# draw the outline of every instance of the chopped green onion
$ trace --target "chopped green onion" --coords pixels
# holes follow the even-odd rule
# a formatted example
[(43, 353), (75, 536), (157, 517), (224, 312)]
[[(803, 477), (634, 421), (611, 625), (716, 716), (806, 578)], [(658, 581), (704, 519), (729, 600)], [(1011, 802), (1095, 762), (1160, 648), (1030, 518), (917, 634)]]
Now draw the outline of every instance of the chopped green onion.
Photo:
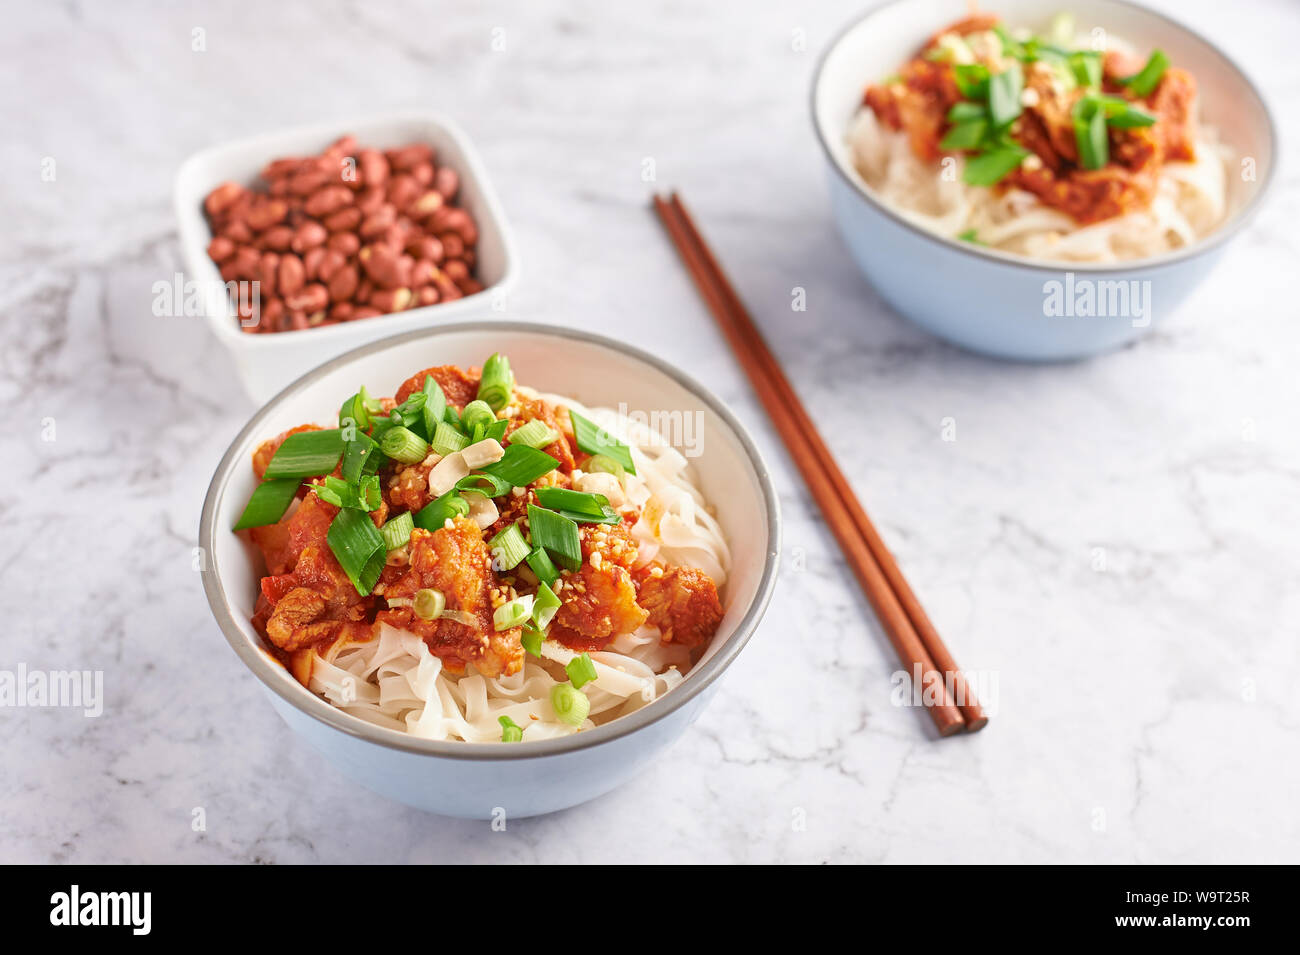
[(495, 439), (499, 444), (504, 440), (509, 422), (507, 419), (496, 419), (485, 430), (483, 437)]
[(531, 541), (534, 547), (543, 548), (562, 565), (571, 571), (578, 571), (583, 563), (578, 526), (574, 521), (555, 512), (531, 504), (527, 507)]
[(368, 515), (361, 510), (346, 508), (339, 511), (327, 531), (327, 541), (334, 555), (360, 595), (367, 596), (377, 581), (384, 567), (387, 553), (383, 537)]
[(558, 717), (562, 722), (574, 726), (579, 726), (586, 718), (590, 710), (590, 702), (586, 695), (569, 683), (553, 685), (550, 695), (552, 707)]
[(492, 554), (494, 569), (501, 570), (510, 570), (526, 559), (530, 550), (517, 523), (512, 523), (493, 537), (489, 542), (489, 548)]
[(972, 228), (963, 231), (957, 235), (958, 239), (969, 243), (981, 245), (986, 244), (981, 242), (978, 238), (976, 229)]
[(529, 624), (525, 624), (521, 637), (521, 644), (524, 650), (536, 657), (541, 657), (541, 647), (544, 637), (544, 633), (539, 629)]
[(1156, 122), (1156, 116), (1138, 107), (1121, 97), (1108, 95), (1095, 95), (1089, 98), (1105, 112), (1107, 125), (1116, 128), (1130, 128), (1150, 126)]
[(495, 353), (485, 361), (477, 394), (477, 398), (487, 403), (494, 412), (501, 410), (509, 402), (514, 386), (514, 378), (508, 359), (499, 353)]
[(1013, 38), (1002, 25), (996, 24), (992, 28), (1001, 41), (1003, 53), (1018, 60), (1024, 60), (1027, 56), (1024, 46)]
[(240, 530), (277, 523), (292, 502), (301, 483), (300, 478), (284, 478), (264, 481), (255, 489), (233, 530)]
[(387, 521), (380, 529), (387, 550), (391, 551), (402, 547), (407, 544), (414, 528), (414, 520), (411, 512), (407, 511)]
[(541, 582), (549, 587), (554, 585), (559, 576), (559, 572), (543, 548), (538, 547), (529, 553), (526, 559), (529, 566)]
[(497, 420), (494, 411), (485, 401), (475, 400), (466, 405), (461, 414), (461, 424), (466, 432), (470, 432), (479, 427), (485, 428)]
[(462, 434), (453, 426), (445, 422), (436, 422), (434, 433), (430, 437), (430, 445), (435, 452), (445, 455), (461, 450), (469, 444), (468, 438)]
[(432, 375), (427, 375), (423, 383), (422, 392), (427, 396), (422, 412), (425, 434), (431, 439), (435, 432), (437, 423), (443, 421), (447, 405), (445, 395)]
[(455, 490), (476, 492), (490, 498), (498, 497), (509, 493), (513, 487), (510, 483), (495, 475), (487, 473), (474, 473), (458, 481), (455, 486)]
[(988, 111), (985, 105), (979, 103), (962, 101), (955, 104), (948, 112), (946, 118), (951, 123), (961, 123), (979, 119), (988, 119)]
[(992, 124), (996, 127), (1004, 127), (1020, 116), (1023, 108), (1020, 99), (1023, 88), (1023, 72), (1019, 62), (1012, 61), (1006, 70), (990, 78), (989, 85), (989, 111)]
[(370, 435), (374, 440), (379, 441), (384, 433), (395, 427), (404, 427), (405, 423), (400, 413), (395, 410), (388, 415), (381, 417), (372, 417), (373, 426)]
[(628, 473), (636, 474), (629, 447), (582, 415), (570, 410), (570, 414), (577, 446), (583, 452), (594, 455), (601, 454), (612, 458), (620, 463)]
[(320, 499), (337, 507), (344, 508), (353, 508), (368, 512), (377, 509), (382, 502), (378, 475), (369, 475), (354, 485), (332, 475), (325, 477), (323, 483), (310, 485)]
[(524, 445), (537, 449), (543, 449), (558, 440), (560, 436), (559, 432), (540, 419), (533, 419), (522, 425), (510, 434), (510, 443)]
[(342, 430), (346, 431), (351, 429), (357, 432), (366, 432), (371, 426), (371, 417), (366, 402), (367, 396), (364, 388), (344, 402), (339, 412), (339, 422)]
[(988, 128), (988, 122), (982, 118), (953, 125), (939, 144), (939, 149), (947, 151), (968, 150), (977, 148), (983, 139)]
[(355, 438), (346, 442), (341, 473), (343, 480), (349, 483), (357, 483), (363, 474), (376, 472), (383, 455), (377, 453), (379, 445), (368, 435), (359, 432)]
[(554, 511), (578, 523), (599, 523), (612, 524), (621, 522), (621, 516), (610, 506), (607, 498), (603, 495), (554, 487), (539, 487), (534, 491), (539, 505)]
[(1099, 53), (1092, 51), (1078, 51), (1070, 55), (1067, 60), (1070, 71), (1074, 79), (1079, 85), (1088, 89), (1096, 89), (1101, 86), (1102, 78), (1102, 60)]
[(519, 726), (508, 716), (502, 716), (497, 719), (503, 729), (502, 736), (502, 742), (522, 742), (523, 729)]
[(520, 626), (531, 617), (534, 599), (532, 595), (525, 595), (509, 601), (496, 609), (493, 615), (493, 623), (495, 631), (503, 631), (515, 628)]
[(429, 588), (421, 588), (415, 595), (412, 606), (414, 613), (423, 620), (434, 620), (441, 616), (446, 608), (446, 600), (444, 595), (440, 590)]
[(1142, 70), (1131, 76), (1120, 81), (1139, 97), (1145, 98), (1155, 91), (1170, 64), (1168, 57), (1159, 49), (1153, 51)]
[(436, 531), (443, 528), (447, 520), (467, 516), (469, 512), (469, 504), (457, 491), (452, 490), (436, 499), (414, 514), (413, 521), (416, 526), (429, 531)]
[(954, 67), (955, 81), (959, 91), (965, 99), (974, 100), (985, 100), (988, 95), (989, 73), (988, 67), (983, 64), (959, 64)]
[(548, 585), (544, 582), (539, 585), (532, 612), (532, 619), (538, 628), (544, 630), (551, 621), (562, 603), (558, 597)]
[(404, 426), (393, 428), (386, 432), (380, 442), (380, 449), (389, 457), (406, 464), (415, 464), (423, 461), (429, 452), (429, 444), (413, 431)]
[(1094, 99), (1084, 98), (1074, 104), (1072, 115), (1081, 166), (1090, 170), (1100, 169), (1105, 166), (1109, 158), (1109, 146), (1104, 109)]
[(499, 461), (479, 469), (510, 483), (511, 487), (526, 487), (534, 481), (558, 467), (559, 461), (542, 451), (524, 445), (510, 444), (505, 449), (503, 457)]
[(992, 186), (1016, 169), (1030, 151), (1018, 146), (1003, 146), (980, 154), (969, 159), (966, 163), (963, 175), (963, 181), (970, 185), (983, 186)]
[(625, 474), (625, 470), (619, 462), (607, 455), (597, 454), (590, 457), (585, 464), (585, 471), (593, 473), (609, 473), (615, 475), (621, 482)]
[(403, 403), (394, 409), (393, 414), (400, 417), (402, 425), (409, 429), (424, 428), (423, 410), (428, 396), (423, 392), (414, 392)]
[(575, 689), (580, 689), (583, 685), (596, 679), (597, 675), (593, 662), (588, 653), (584, 653), (570, 660), (565, 669)]
[(289, 435), (276, 451), (264, 474), (264, 479), (303, 478), (328, 474), (337, 467), (343, 452), (343, 442), (340, 428), (295, 433)]

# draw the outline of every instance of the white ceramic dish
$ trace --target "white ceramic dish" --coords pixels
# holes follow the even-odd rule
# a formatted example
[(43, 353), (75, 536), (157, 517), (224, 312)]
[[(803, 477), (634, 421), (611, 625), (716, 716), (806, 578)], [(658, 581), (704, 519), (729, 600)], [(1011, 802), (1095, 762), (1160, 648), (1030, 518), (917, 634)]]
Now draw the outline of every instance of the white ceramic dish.
[[(930, 332), (969, 349), (994, 356), (1039, 361), (1077, 358), (1121, 346), (1160, 323), (1194, 290), (1231, 239), (1261, 205), (1275, 175), (1277, 134), (1266, 104), (1243, 70), (1209, 41), (1166, 16), (1122, 0), (997, 0), (983, 6), (1010, 26), (1044, 30), (1054, 14), (1069, 10), (1083, 32), (1100, 26), (1144, 50), (1162, 48), (1175, 64), (1193, 72), (1200, 90), (1201, 114), (1243, 158), (1252, 159), (1253, 179), (1229, 175), (1230, 211), (1227, 221), (1196, 244), (1160, 256), (1112, 264), (1069, 263), (1034, 260), (937, 235), (909, 221), (873, 194), (854, 169), (845, 135), (861, 103), (863, 90), (910, 58), (929, 35), (969, 14), (967, 0), (896, 0), (869, 10), (831, 43), (814, 76), (812, 98), (813, 125), (826, 157), (832, 209), (841, 234), (864, 275), (898, 312)], [(1121, 314), (1103, 317), (1048, 317), (1044, 311), (1049, 282), (1072, 288), (1083, 280), (1102, 292), (1120, 282), (1137, 282), (1149, 307), (1145, 314)]]
[(434, 146), (439, 161), (458, 171), (461, 183), (458, 202), (474, 216), (478, 227), (477, 275), (485, 290), (455, 301), (338, 325), (277, 334), (249, 335), (240, 331), (229, 315), (214, 313), (206, 315), (215, 336), (232, 355), (248, 393), (260, 403), (319, 363), (367, 342), (438, 323), (484, 315), (514, 283), (517, 266), (513, 240), (501, 207), (478, 155), (462, 130), (447, 118), (431, 113), (407, 112), (286, 129), (212, 147), (190, 157), (179, 167), (174, 186), (174, 200), (187, 279), (207, 288), (221, 281), (219, 271), (205, 251), (212, 235), (203, 213), (202, 201), (212, 188), (227, 180), (252, 185), (268, 161), (284, 156), (315, 155), (346, 132), (354, 135), (363, 146), (385, 149), (419, 141)]
[[(489, 818), (495, 811), (518, 817), (553, 811), (591, 799), (626, 781), (678, 737), (699, 714), (717, 688), (717, 680), (752, 635), (774, 589), (780, 543), (778, 500), (766, 467), (744, 429), (716, 397), (666, 363), (618, 341), (558, 327), (510, 322), (487, 321), (438, 326), (372, 343), (333, 360), (303, 376), (267, 403), (235, 438), (213, 477), (201, 515), (200, 542), (207, 559), (203, 585), (214, 615), (235, 652), (262, 683), (283, 719), (347, 775), (379, 793), (423, 809), (460, 817)], [(633, 714), (567, 738), (509, 745), (424, 740), (370, 724), (337, 709), (303, 688), (269, 655), (249, 621), (263, 570), (260, 556), (231, 531), (255, 484), (249, 457), (261, 441), (298, 423), (331, 421), (342, 398), (365, 383), (373, 394), (392, 394), (411, 373), (436, 364), (476, 365), (495, 350), (508, 355), (519, 381), (542, 391), (567, 394), (590, 406), (627, 407), (631, 412), (699, 412), (701, 454), (692, 460), (699, 481), (729, 540), (734, 562), (722, 596), (726, 616), (703, 658), (670, 693)]]

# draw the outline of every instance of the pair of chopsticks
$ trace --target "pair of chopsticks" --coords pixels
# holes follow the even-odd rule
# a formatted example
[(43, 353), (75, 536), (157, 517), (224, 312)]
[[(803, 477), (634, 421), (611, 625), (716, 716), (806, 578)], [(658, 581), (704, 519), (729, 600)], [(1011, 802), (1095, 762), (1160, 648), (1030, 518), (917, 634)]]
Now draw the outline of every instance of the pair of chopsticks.
[(675, 191), (668, 199), (655, 195), (653, 205), (696, 285), (743, 368), (804, 479), (911, 679), (919, 672), (922, 699), (942, 736), (981, 729), (988, 721), (972, 690), (820, 437), (812, 421)]

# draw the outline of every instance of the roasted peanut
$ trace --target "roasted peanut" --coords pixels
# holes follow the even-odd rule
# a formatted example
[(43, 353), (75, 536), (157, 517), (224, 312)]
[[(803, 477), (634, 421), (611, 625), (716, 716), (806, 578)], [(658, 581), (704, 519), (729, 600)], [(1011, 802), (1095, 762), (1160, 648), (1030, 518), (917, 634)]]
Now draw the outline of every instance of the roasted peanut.
[(329, 295), (326, 286), (319, 283), (312, 283), (305, 286), (298, 292), (292, 295), (286, 295), (284, 300), (286, 307), (292, 310), (300, 310), (307, 313), (312, 313), (325, 309), (329, 303)]
[(265, 296), (274, 296), (277, 290), (276, 286), (280, 256), (276, 252), (268, 251), (261, 254), (259, 265), (259, 280), (261, 284), (261, 294)]
[(278, 225), (269, 229), (259, 238), (258, 243), (262, 248), (279, 252), (283, 252), (289, 249), (296, 231), (289, 225)]
[(401, 285), (402, 273), (400, 260), (397, 253), (386, 245), (374, 244), (362, 248), (359, 253), (359, 258), (368, 277), (382, 288), (391, 289)]
[(383, 187), (387, 180), (389, 175), (389, 165), (387, 160), (381, 152), (371, 149), (363, 149), (358, 152), (357, 157), (361, 183), (368, 187)]
[(350, 204), (353, 200), (353, 192), (345, 186), (339, 185), (326, 185), (318, 189), (309, 196), (304, 204), (304, 210), (307, 214), (317, 218), (322, 218), (335, 212)]
[(231, 257), (235, 252), (236, 248), (235, 243), (227, 237), (218, 235), (213, 238), (207, 248), (208, 255), (214, 262), (221, 264)]
[(348, 301), (355, 297), (359, 282), (359, 275), (357, 267), (351, 264), (344, 264), (327, 280), (330, 299), (336, 303)]
[(393, 177), (388, 184), (386, 192), (388, 202), (399, 210), (405, 211), (425, 191), (421, 184), (412, 176), (408, 174), (400, 174)]
[(383, 233), (397, 221), (397, 210), (393, 205), (385, 203), (378, 209), (366, 217), (361, 224), (359, 231), (362, 238), (369, 239), (375, 238)]
[(278, 280), (277, 287), (280, 294), (285, 297), (294, 294), (302, 288), (306, 280), (306, 272), (302, 260), (292, 253), (287, 253), (281, 257), (278, 266)]
[(213, 189), (204, 200), (204, 208), (209, 217), (216, 217), (227, 211), (237, 199), (245, 193), (244, 187), (232, 182), (225, 182)]
[(311, 220), (306, 220), (298, 227), (291, 244), (293, 251), (302, 254), (325, 244), (328, 238), (329, 234), (325, 227), (318, 222)]
[(350, 257), (356, 254), (361, 246), (360, 239), (353, 232), (339, 232), (331, 235), (327, 243), (327, 248), (341, 253), (346, 257)]
[(408, 288), (400, 287), (392, 289), (382, 289), (374, 293), (370, 299), (370, 305), (384, 312), (393, 312), (405, 310), (412, 302), (412, 291)]
[(303, 262), (306, 277), (308, 281), (315, 281), (318, 277), (320, 264), (324, 258), (328, 251), (323, 246), (319, 246), (310, 250), (303, 255)]
[(330, 215), (323, 220), (324, 226), (332, 233), (350, 233), (356, 230), (364, 216), (363, 210), (353, 205), (340, 210)]
[(386, 154), (392, 170), (399, 172), (408, 170), (421, 163), (434, 161), (434, 154), (432, 148), (425, 144), (413, 144), (394, 150), (389, 150)]
[(459, 177), (455, 170), (447, 166), (439, 167), (434, 177), (433, 188), (449, 201), (455, 197), (459, 189)]

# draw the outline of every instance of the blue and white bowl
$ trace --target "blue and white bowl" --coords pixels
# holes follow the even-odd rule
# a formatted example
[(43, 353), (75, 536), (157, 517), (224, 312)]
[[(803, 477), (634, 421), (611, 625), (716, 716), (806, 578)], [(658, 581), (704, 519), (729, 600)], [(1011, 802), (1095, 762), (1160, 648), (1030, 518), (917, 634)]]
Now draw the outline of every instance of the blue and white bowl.
[[(214, 615), (230, 646), (267, 691), (270, 701), (289, 726), (347, 776), (380, 794), (422, 809), (465, 818), (525, 817), (570, 807), (605, 793), (635, 775), (683, 733), (717, 691), (719, 679), (755, 632), (774, 589), (780, 543), (779, 500), (753, 441), (719, 399), (667, 363), (616, 340), (558, 327), (503, 321), (448, 324), (395, 336), (355, 349), (307, 373), (270, 400), (237, 435), (213, 476), (201, 517), (200, 544), (206, 557), (204, 588)], [(305, 689), (271, 656), (250, 622), (264, 567), (259, 553), (231, 531), (256, 483), (250, 464), (251, 454), (264, 439), (301, 423), (325, 421), (337, 413), (340, 398), (365, 383), (377, 394), (392, 394), (414, 371), (438, 364), (474, 365), (496, 350), (507, 354), (520, 381), (541, 391), (568, 395), (589, 406), (691, 415), (700, 427), (691, 441), (700, 453), (690, 460), (702, 492), (714, 509), (731, 549), (732, 567), (722, 594), (725, 616), (705, 654), (677, 687), (634, 713), (566, 738), (508, 744), (426, 740), (374, 725), (342, 711)]]
[[(969, 14), (967, 0), (896, 0), (875, 8), (844, 30), (826, 51), (814, 76), (812, 95), (813, 124), (826, 157), (832, 209), (838, 227), (861, 271), (895, 310), (923, 328), (964, 348), (998, 357), (1037, 361), (1074, 359), (1116, 348), (1138, 337), (1172, 313), (1208, 273), (1230, 240), (1264, 201), (1274, 177), (1277, 135), (1266, 102), (1242, 70), (1206, 39), (1165, 16), (1121, 0), (1007, 0), (989, 6), (1008, 24), (1042, 28), (1062, 9), (1072, 9), (1081, 25), (1099, 25), (1143, 49), (1162, 48), (1175, 64), (1192, 71), (1198, 83), (1202, 119), (1214, 125), (1238, 155), (1249, 160), (1252, 177), (1229, 176), (1229, 214), (1225, 222), (1198, 243), (1163, 255), (1116, 264), (1066, 263), (1034, 260), (934, 234), (912, 223), (873, 194), (854, 168), (846, 136), (866, 86), (898, 68), (938, 29)], [(1081, 300), (1088, 294), (1131, 296), (1133, 305), (1110, 317), (1086, 316), (1056, 305)]]

